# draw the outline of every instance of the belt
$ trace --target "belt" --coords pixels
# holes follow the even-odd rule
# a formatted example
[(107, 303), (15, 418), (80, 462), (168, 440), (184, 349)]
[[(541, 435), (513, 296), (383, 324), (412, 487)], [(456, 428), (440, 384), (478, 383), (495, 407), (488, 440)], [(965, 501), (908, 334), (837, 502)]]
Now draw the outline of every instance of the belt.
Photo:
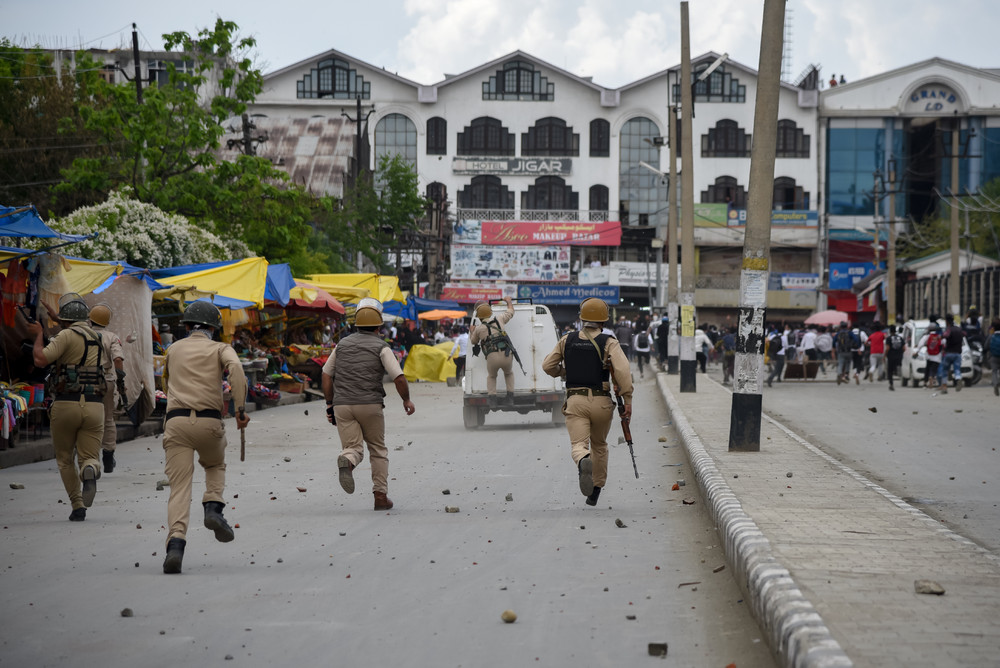
[(575, 388), (567, 389), (567, 396), (581, 395), (582, 396), (611, 396), (611, 392), (607, 390), (589, 388), (583, 387), (585, 388)]
[(87, 395), (79, 393), (67, 394), (56, 395), (54, 401), (78, 401), (82, 398), (88, 402), (102, 402), (104, 397), (93, 395)]
[(208, 418), (221, 419), (221, 413), (217, 410), (204, 410), (182, 409), (174, 409), (165, 413), (165, 421), (175, 417), (189, 416), (193, 412), (196, 418)]

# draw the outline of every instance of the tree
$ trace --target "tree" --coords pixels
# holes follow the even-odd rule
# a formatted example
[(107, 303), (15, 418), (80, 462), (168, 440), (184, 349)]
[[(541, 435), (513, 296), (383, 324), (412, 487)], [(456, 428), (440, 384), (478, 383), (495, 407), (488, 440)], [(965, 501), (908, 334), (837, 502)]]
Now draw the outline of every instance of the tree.
[(374, 179), (363, 178), (352, 188), (346, 190), (339, 214), (339, 227), (350, 227), (363, 254), (381, 270), (384, 266), (384, 250), (399, 243), (400, 238), (418, 229), (419, 221), (426, 209), (427, 201), (420, 193), (418, 178), (414, 169), (399, 155), (383, 155), (379, 160)]
[[(975, 195), (960, 197), (958, 202), (961, 243), (961, 251), (969, 248), (976, 253), (1000, 259), (1000, 177), (982, 186)], [(951, 249), (950, 199), (941, 204), (942, 217), (930, 218), (909, 227), (905, 233), (901, 231), (897, 240), (897, 256), (905, 258), (917, 258)], [(966, 236), (966, 211), (968, 211), (968, 236)]]
[(71, 72), (67, 65), (58, 70), (50, 55), (38, 49), (21, 49), (0, 38), (0, 97), (4, 102), (0, 107), (0, 202), (11, 205), (35, 204), (40, 210), (50, 209), (58, 214), (67, 213), (80, 203), (74, 197), (55, 203), (50, 198), (50, 187), (61, 180), (60, 171), (70, 166), (76, 157), (87, 155), (97, 150), (96, 135), (85, 129), (80, 112), (81, 101), (86, 100), (96, 85), (100, 67), (85, 54), (80, 54), (75, 72)]
[(289, 262), (294, 273), (321, 272), (343, 266), (337, 254), (320, 244), (329, 240), (353, 249), (354, 239), (332, 214), (335, 202), (325, 197), (316, 197), (289, 181), (288, 175), (263, 158), (246, 154), (229, 163), (217, 156), (229, 120), (239, 117), (261, 89), (263, 79), (246, 55), (255, 40), (237, 37), (238, 25), (218, 18), (213, 29), (203, 29), (194, 37), (183, 31), (163, 35), (166, 50), (178, 50), (179, 60), (168, 63), (168, 84), (147, 87), (140, 105), (131, 84), (97, 86), (90, 103), (80, 109), (85, 128), (101, 137), (101, 154), (78, 158), (64, 173), (65, 181), (55, 188), (62, 195), (72, 194), (91, 202), (103, 201), (103, 194), (127, 186), (135, 198), (167, 212), (183, 215), (224, 238), (243, 238), (252, 250), (274, 262)]

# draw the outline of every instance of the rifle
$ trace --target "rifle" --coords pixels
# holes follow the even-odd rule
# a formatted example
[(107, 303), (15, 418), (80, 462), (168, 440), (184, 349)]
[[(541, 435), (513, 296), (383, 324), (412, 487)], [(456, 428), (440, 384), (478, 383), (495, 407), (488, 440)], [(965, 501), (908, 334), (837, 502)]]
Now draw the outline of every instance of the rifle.
[(616, 393), (615, 397), (617, 402), (619, 415), (621, 416), (621, 423), (623, 434), (629, 448), (634, 470), (635, 476), (638, 480), (639, 476), (636, 463), (629, 423), (631, 419), (624, 417), (625, 409), (623, 398)]
[[(240, 430), (241, 434), (240, 453), (240, 462), (245, 461), (245, 427), (241, 427)], [(239, 418), (242, 420), (245, 416), (245, 412), (244, 408), (239, 408)]]

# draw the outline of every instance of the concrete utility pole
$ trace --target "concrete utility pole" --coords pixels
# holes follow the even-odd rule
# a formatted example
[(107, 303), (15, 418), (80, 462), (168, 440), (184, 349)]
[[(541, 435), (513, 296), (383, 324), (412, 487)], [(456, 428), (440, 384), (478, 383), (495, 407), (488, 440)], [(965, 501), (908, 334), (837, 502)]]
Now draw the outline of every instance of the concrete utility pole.
[(695, 307), (694, 264), (693, 176), (693, 149), (692, 132), (693, 92), (691, 84), (691, 72), (689, 26), (689, 2), (681, 2), (681, 77), (680, 81), (682, 124), (682, 160), (681, 263), (682, 275), (680, 301), (680, 392), (696, 392), (696, 370), (697, 364), (694, 346), (694, 311)]
[(889, 192), (889, 234), (887, 254), (887, 323), (891, 325), (896, 324), (896, 266), (895, 245), (896, 241), (895, 222), (895, 159), (891, 157), (888, 164)]
[(960, 312), (960, 301), (959, 236), (959, 205), (958, 196), (959, 186), (960, 122), (956, 117), (952, 135), (951, 186), (952, 201), (951, 208), (951, 228), (950, 232), (951, 256), (951, 271), (949, 283), (949, 301), (950, 311), (958, 320)]
[(132, 25), (132, 45), (134, 65), (134, 77), (136, 89), (136, 95), (137, 103), (141, 105), (143, 103), (142, 90), (142, 80), (138, 39), (137, 27), (134, 22)]
[[(670, 104), (668, 119), (669, 165), (669, 176), (667, 205), (668, 209), (668, 230), (667, 234), (668, 252), (667, 278), (668, 298), (668, 321), (669, 325), (667, 365), (668, 374), (678, 375), (678, 354), (679, 350), (678, 323), (678, 291), (677, 270), (678, 266), (677, 249), (678, 213), (676, 205), (677, 201), (677, 172), (676, 168), (677, 150), (676, 124), (677, 116), (676, 99)], [(668, 101), (671, 90), (668, 94)]]
[(759, 452), (764, 372), (764, 347), (766, 303), (769, 274), (769, 256), (775, 157), (776, 147), (785, 0), (765, 0), (756, 96), (748, 200), (748, 214), (741, 272), (739, 318), (735, 360), (729, 450)]

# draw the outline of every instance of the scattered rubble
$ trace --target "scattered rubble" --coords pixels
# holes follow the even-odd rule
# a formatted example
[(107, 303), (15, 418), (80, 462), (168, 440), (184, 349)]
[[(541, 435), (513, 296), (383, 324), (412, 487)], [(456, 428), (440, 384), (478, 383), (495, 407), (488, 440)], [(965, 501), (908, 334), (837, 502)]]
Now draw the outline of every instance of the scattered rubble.
[(516, 621), (518, 615), (513, 611), (508, 609), (503, 611), (501, 615), (501, 619), (506, 623), (512, 623)]
[(10, 483), (10, 489), (17, 490), (21, 490), (25, 489), (24, 485), (20, 483)]
[(945, 594), (945, 590), (943, 586), (936, 582), (931, 580), (917, 580), (913, 582), (916, 594), (928, 594), (941, 596)]
[(460, 510), (458, 506), (446, 506), (444, 510), (448, 513), (458, 513)]
[(127, 607), (123, 609), (122, 608), (121, 613), (120, 613), (122, 617), (133, 617), (134, 615), (133, 610)]
[(651, 656), (666, 657), (668, 650), (668, 645), (665, 641), (661, 643), (648, 643), (648, 654)]

